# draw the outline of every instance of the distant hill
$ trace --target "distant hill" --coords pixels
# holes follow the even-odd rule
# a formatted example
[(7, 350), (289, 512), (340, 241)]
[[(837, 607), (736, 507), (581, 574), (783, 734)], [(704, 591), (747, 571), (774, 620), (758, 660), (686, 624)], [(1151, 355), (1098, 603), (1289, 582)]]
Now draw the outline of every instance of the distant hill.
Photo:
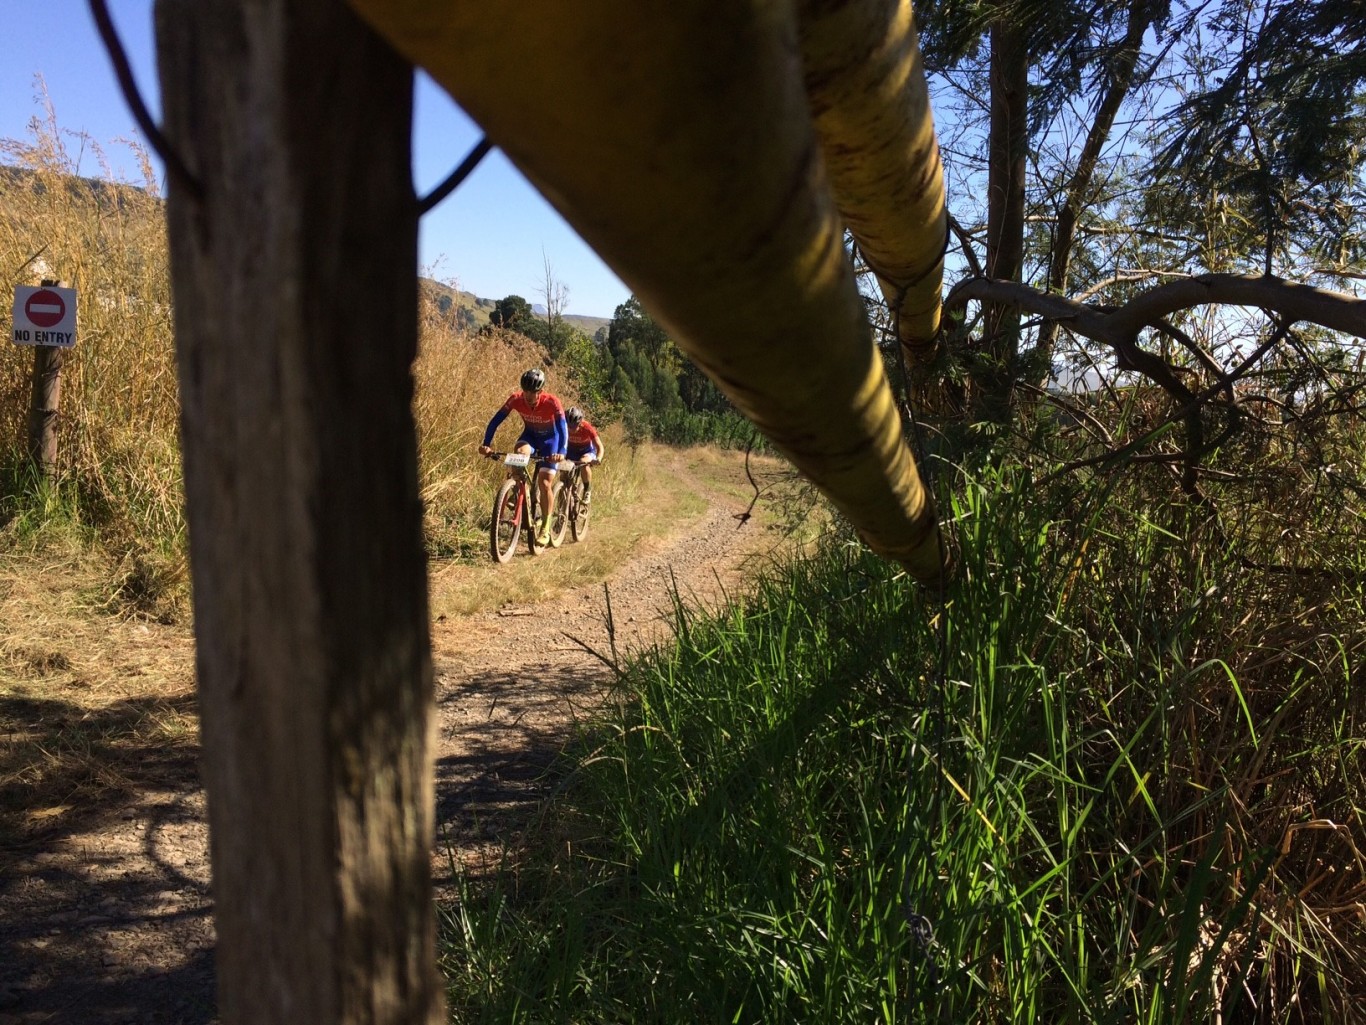
[[(467, 292), (461, 291), (429, 278), (421, 277), (418, 284), (423, 293), (431, 295), (438, 307), (454, 324), (476, 330), (488, 324), (490, 315), (496, 304), (496, 299), (481, 298)], [(591, 337), (601, 328), (611, 323), (611, 318), (565, 313), (563, 320)], [(538, 304), (533, 307), (537, 316), (545, 320), (543, 308)]]
[(44, 195), (53, 183), (60, 183), (74, 199), (89, 194), (104, 207), (122, 209), (134, 197), (143, 201), (150, 200), (159, 204), (162, 199), (153, 195), (147, 188), (138, 185), (85, 176), (68, 175), (50, 172), (40, 172), (29, 168), (12, 165), (0, 164), (0, 186), (7, 188), (21, 187), (27, 185), (36, 196)]
[(489, 324), (489, 317), (495, 306), (495, 300), (479, 298), (470, 293), (457, 290), (430, 278), (419, 277), (419, 291), (425, 296), (430, 296), (442, 314), (457, 326), (476, 330)]
[[(151, 203), (159, 206), (165, 201), (141, 186), (96, 178), (44, 173), (8, 164), (0, 164), (0, 191), (27, 186), (35, 196), (42, 196), (55, 183), (59, 183), (75, 198), (91, 195), (102, 207), (122, 209), (131, 202)], [(452, 288), (431, 278), (419, 277), (419, 287), (422, 293), (431, 295), (441, 311), (453, 324), (475, 330), (487, 325), (496, 301)], [(566, 313), (563, 320), (592, 337), (602, 327), (610, 324), (612, 318)], [(39, 258), (21, 270), (29, 271), (29, 277), (46, 275), (46, 264)], [(11, 219), (9, 210), (0, 210), (0, 225)], [(544, 307), (534, 303), (533, 311), (544, 320)]]
[(563, 314), (564, 321), (578, 328), (591, 338), (598, 330), (611, 324), (611, 318), (572, 314)]

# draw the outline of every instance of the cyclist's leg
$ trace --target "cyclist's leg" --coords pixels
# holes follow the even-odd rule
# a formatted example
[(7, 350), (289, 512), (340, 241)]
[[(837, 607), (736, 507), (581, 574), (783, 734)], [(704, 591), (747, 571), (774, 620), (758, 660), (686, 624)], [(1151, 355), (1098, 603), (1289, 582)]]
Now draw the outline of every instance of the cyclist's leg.
[(569, 459), (580, 465), (579, 473), (583, 481), (583, 494), (585, 503), (590, 497), (592, 474), (591, 469), (591, 461), (597, 455), (594, 445), (587, 445), (570, 445), (567, 455)]
[[(552, 505), (552, 487), (556, 472), (544, 464), (538, 464), (536, 472), (534, 485), (537, 490), (537, 503), (540, 516), (536, 528), (538, 535), (538, 542), (543, 544), (549, 541)], [(518, 441), (525, 443), (538, 459), (548, 457), (554, 451), (554, 438), (543, 439), (524, 434)]]
[(584, 483), (583, 492), (583, 501), (588, 504), (591, 500), (591, 495), (593, 472), (592, 463), (596, 456), (595, 446), (588, 445), (582, 459), (583, 465), (580, 471)]
[(538, 468), (536, 480), (539, 508), (542, 514), (542, 521), (548, 525), (551, 510), (553, 482), (555, 478), (555, 471), (543, 466)]
[[(538, 544), (547, 544), (549, 529), (549, 519), (548, 515), (549, 501), (546, 488), (542, 487), (542, 472), (538, 467), (533, 473), (531, 484), (534, 492), (537, 517), (533, 519), (528, 509), (528, 527), (536, 537)], [(533, 455), (538, 458), (543, 454), (545, 440), (525, 431), (517, 440), (514, 450), (521, 454)]]

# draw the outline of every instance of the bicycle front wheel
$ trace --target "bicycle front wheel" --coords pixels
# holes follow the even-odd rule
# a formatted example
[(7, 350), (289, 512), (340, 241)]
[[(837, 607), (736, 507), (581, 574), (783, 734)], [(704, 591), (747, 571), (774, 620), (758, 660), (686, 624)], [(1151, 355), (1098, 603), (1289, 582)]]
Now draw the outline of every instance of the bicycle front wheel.
[(490, 527), (490, 552), (493, 560), (499, 563), (506, 563), (512, 558), (521, 532), (524, 510), (518, 491), (518, 482), (509, 478), (502, 485), (496, 495)]
[(552, 492), (552, 503), (550, 545), (557, 548), (563, 544), (569, 525), (568, 509), (570, 504), (568, 491), (563, 483), (557, 482), (554, 486)]
[(547, 546), (539, 539), (539, 533), (542, 527), (542, 517), (539, 498), (539, 490), (536, 482), (532, 480), (526, 485), (526, 537), (528, 549), (531, 555), (537, 555)]

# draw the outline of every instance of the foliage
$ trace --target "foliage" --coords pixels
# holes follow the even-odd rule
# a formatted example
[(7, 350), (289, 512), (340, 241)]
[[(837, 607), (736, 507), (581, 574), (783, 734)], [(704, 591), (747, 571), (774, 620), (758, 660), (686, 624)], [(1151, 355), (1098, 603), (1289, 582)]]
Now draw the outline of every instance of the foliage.
[(458, 1020), (498, 1022), (1130, 1022), (1351, 1020), (1366, 992), (1366, 932), (1355, 903), (1366, 896), (1366, 768), (1361, 741), (1366, 605), (1359, 545), (1336, 551), (1331, 576), (1290, 578), (1252, 569), (1215, 543), (1198, 509), (1154, 502), (1142, 489), (1104, 478), (1045, 485), (1005, 450), (974, 471), (958, 470), (943, 504), (957, 529), (962, 565), (941, 601), (847, 542), (770, 573), (752, 597), (712, 618), (678, 606), (675, 641), (624, 668), (620, 694), (561, 768), (556, 801), (505, 877), (467, 886), (445, 913), (444, 960)]
[(654, 417), (651, 428), (655, 439), (671, 445), (693, 445), (710, 444), (725, 448), (736, 449), (751, 448), (756, 451), (764, 451), (768, 448), (766, 440), (749, 421), (737, 412), (730, 410), (721, 412), (674, 410)]
[[(1143, 320), (1134, 335), (1137, 351), (1158, 357), (1141, 365), (1109, 339), (1089, 337), (1070, 319), (1029, 300), (1057, 294), (1100, 311), (1118, 309), (1165, 283), (1207, 273), (1263, 274), (1351, 291), (1364, 271), (1360, 214), (1366, 198), (1360, 142), (1366, 67), (1358, 44), (1366, 32), (1359, 5), (1233, 0), (1199, 3), (1129, 0), (1125, 3), (935, 0), (917, 7), (930, 66), (953, 213), (961, 229), (947, 265), (963, 285), (980, 278), (965, 250), (982, 266), (986, 224), (1003, 216), (996, 193), (982, 187), (990, 166), (1003, 158), (985, 114), (998, 57), (984, 42), (999, 31), (1016, 33), (1031, 57), (1027, 100), (1008, 122), (1030, 125), (1025, 217), (998, 230), (1020, 235), (1026, 256), (1014, 279), (1025, 287), (1003, 304), (984, 297), (972, 309), (950, 309), (945, 357), (930, 372), (947, 375), (968, 400), (940, 403), (963, 419), (982, 414), (972, 394), (994, 392), (1004, 378), (1009, 401), (1027, 405), (1034, 388), (1054, 380), (1063, 388), (1076, 387), (1077, 369), (1084, 368), (1086, 386), (1129, 383), (1135, 370), (1157, 384), (1164, 366), (1196, 396), (1234, 377), (1270, 370), (1312, 376), (1317, 353), (1293, 368), (1294, 353), (1275, 346), (1261, 365), (1240, 369), (1239, 353), (1257, 349), (1284, 325), (1217, 302)], [(1004, 345), (992, 310), (1017, 305), (1030, 315)], [(1333, 344), (1353, 347), (1353, 340), (1336, 334)]]
[(1197, 187), (1226, 195), (1245, 220), (1249, 248), (1282, 249), (1290, 238), (1322, 235), (1326, 248), (1320, 255), (1326, 264), (1357, 264), (1363, 259), (1361, 233), (1350, 213), (1363, 201), (1359, 176), (1361, 140), (1366, 129), (1362, 92), (1366, 79), (1366, 9), (1322, 0), (1280, 0), (1257, 6), (1225, 0), (1206, 28), (1195, 71), (1200, 87), (1176, 109), (1161, 135), (1166, 142), (1157, 167), (1176, 173), (1183, 188)]
[(600, 410), (607, 412), (609, 408), (610, 382), (606, 363), (597, 344), (583, 332), (569, 325), (563, 325), (563, 340), (559, 347), (556, 364), (574, 383), (581, 401), (588, 410)]
[(618, 307), (608, 328), (603, 352), (608, 395), (627, 427), (629, 438), (650, 436), (670, 444), (693, 444), (707, 441), (739, 447), (750, 433), (718, 388), (680, 351), (663, 326), (652, 318), (634, 295)]
[(637, 297), (633, 296), (617, 307), (608, 332), (606, 352), (612, 367), (611, 378), (614, 389), (614, 399), (622, 406), (641, 404), (652, 413), (663, 413), (683, 406), (677, 383), (682, 367), (682, 356), (662, 325), (658, 324), (641, 305)]
[(509, 295), (495, 302), (494, 310), (490, 313), (490, 322), (492, 326), (525, 334), (534, 328), (536, 321), (531, 305), (526, 299), (518, 295)]
[[(972, 64), (986, 56), (987, 40), (994, 28), (1002, 26), (1021, 31), (1032, 65), (1039, 68), (1035, 88), (1036, 106), (1049, 117), (1056, 113), (1069, 99), (1110, 75), (1112, 62), (1119, 56), (1117, 43), (1124, 33), (1124, 22), (1134, 4), (1100, 0), (927, 0), (914, 6), (922, 49), (931, 68), (942, 73)], [(1144, 15), (1160, 27), (1169, 19), (1171, 0), (1138, 0)]]

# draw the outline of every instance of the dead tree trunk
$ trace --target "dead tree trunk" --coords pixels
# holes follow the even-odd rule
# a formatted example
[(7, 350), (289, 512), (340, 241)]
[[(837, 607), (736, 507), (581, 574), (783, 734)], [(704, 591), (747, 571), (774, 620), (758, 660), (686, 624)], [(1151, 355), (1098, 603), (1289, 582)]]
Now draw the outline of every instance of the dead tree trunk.
[[(987, 276), (995, 280), (1020, 281), (1023, 266), (1025, 210), (1025, 178), (1028, 150), (1028, 53), (1024, 28), (1000, 13), (990, 30), (990, 134), (989, 138)], [(1008, 420), (1020, 340), (1019, 312), (1008, 307), (990, 306), (984, 312), (983, 325), (988, 366), (985, 371), (979, 413), (990, 419)]]
[(433, 817), (428, 715), (433, 689), (411, 396), (416, 337), (416, 206), (410, 179), (411, 69), (336, 0), (158, 0), (158, 51), (168, 139), (184, 159), (190, 178), (170, 183), (169, 218), (205, 778), (210, 818), (221, 1020), (227, 1025), (398, 1023), (432, 1025), (443, 1020), (442, 991), (436, 975), (429, 863)]
[[(1057, 294), (1066, 296), (1074, 245), (1081, 216), (1088, 198), (1102, 151), (1110, 139), (1115, 119), (1137, 78), (1144, 37), (1157, 17), (1157, 5), (1149, 0), (1130, 0), (1125, 37), (1112, 58), (1105, 90), (1101, 95), (1074, 171), (1067, 184), (1058, 213), (1048, 263), (1048, 289)], [(1056, 320), (1045, 320), (1040, 325), (1037, 338), (1037, 378), (1031, 382), (1043, 388), (1051, 375), (1054, 351), (1060, 328)]]

